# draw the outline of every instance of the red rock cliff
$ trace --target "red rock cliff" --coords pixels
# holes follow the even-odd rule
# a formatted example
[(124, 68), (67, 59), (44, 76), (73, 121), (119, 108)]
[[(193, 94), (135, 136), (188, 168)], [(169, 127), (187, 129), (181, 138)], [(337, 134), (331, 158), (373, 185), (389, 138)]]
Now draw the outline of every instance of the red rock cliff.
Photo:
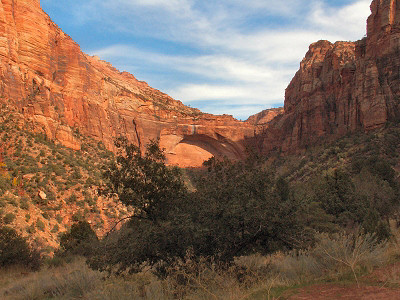
[(333, 44), (327, 41), (320, 41), (311, 45), (296, 74), (287, 88), (285, 97), (284, 114), (274, 119), (263, 137), (263, 151), (267, 152), (275, 148), (279, 148), (285, 151), (302, 148), (315, 142), (321, 137), (330, 137), (334, 138), (358, 130), (370, 130), (382, 126), (389, 121), (399, 120), (400, 112), (400, 2), (395, 0), (374, 0), (371, 5), (371, 15), (368, 19), (367, 26), (367, 37), (357, 42), (337, 42)]
[(71, 148), (80, 149), (79, 142), (72, 133), (76, 128), (81, 133), (102, 141), (108, 148), (112, 148), (114, 137), (124, 134), (132, 141), (143, 146), (149, 139), (160, 138), (161, 145), (167, 149), (167, 156), (170, 163), (185, 166), (197, 166), (212, 155), (225, 155), (231, 158), (242, 158), (244, 151), (243, 141), (255, 133), (252, 125), (238, 121), (229, 116), (216, 116), (202, 113), (198, 110), (186, 107), (180, 102), (138, 80), (130, 73), (120, 72), (107, 63), (83, 53), (78, 45), (55, 24), (51, 20), (41, 9), (39, 0), (0, 0), (0, 96), (11, 105), (16, 106), (25, 116), (41, 126), (48, 136)]
[(250, 124), (260, 126), (263, 127), (268, 126), (269, 123), (276, 117), (284, 113), (284, 109), (285, 108), (282, 107), (278, 108), (273, 108), (264, 110), (259, 113), (250, 116), (246, 121), (247, 122), (252, 123)]

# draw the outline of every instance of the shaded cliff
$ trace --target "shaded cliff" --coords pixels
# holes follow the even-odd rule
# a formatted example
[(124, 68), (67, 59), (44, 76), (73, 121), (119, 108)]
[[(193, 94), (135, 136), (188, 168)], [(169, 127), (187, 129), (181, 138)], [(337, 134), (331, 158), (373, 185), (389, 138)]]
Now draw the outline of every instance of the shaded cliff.
[(74, 132), (90, 136), (102, 142), (111, 150), (115, 136), (125, 135), (133, 142), (142, 146), (147, 143), (149, 139), (160, 138), (161, 145), (166, 148), (169, 163), (184, 166), (197, 166), (212, 155), (225, 155), (231, 158), (242, 158), (244, 151), (244, 140), (254, 135), (253, 125), (238, 121), (230, 116), (214, 116), (186, 106), (163, 93), (150, 87), (127, 72), (120, 72), (107, 63), (83, 53), (78, 45), (55, 24), (51, 20), (41, 9), (39, 0), (0, 0), (0, 94), (2, 101), (16, 107), (28, 119), (34, 122), (36, 128), (40, 127), (52, 139), (57, 140), (65, 146), (78, 150), (80, 146), (79, 140), (74, 137)]
[(300, 68), (286, 90), (284, 109), (284, 114), (274, 119), (262, 137), (264, 153), (276, 148), (285, 151), (303, 148), (316, 142), (322, 137), (328, 137), (335, 138), (342, 135), (359, 130), (369, 130), (380, 127), (390, 121), (398, 121), (400, 112), (399, 106), (400, 102), (400, 5), (394, 0), (374, 0), (371, 5), (371, 14), (367, 22), (367, 37), (357, 42), (337, 42), (333, 44), (327, 41), (320, 41), (311, 45), (305, 57), (300, 64)]

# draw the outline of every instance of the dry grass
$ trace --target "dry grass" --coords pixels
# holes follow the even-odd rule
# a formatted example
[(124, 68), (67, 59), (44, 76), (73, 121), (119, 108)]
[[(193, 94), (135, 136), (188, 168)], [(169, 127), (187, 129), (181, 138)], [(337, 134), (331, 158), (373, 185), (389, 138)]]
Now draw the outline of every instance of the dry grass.
[(286, 255), (276, 254), (271, 257), (271, 264), (274, 266), (275, 272), (292, 284), (301, 284), (323, 278), (339, 278), (350, 271), (354, 275), (354, 279), (358, 284), (358, 274), (362, 270), (366, 270), (371, 271), (373, 268), (381, 265), (388, 261), (388, 243), (378, 243), (375, 237), (369, 234), (358, 234), (360, 233), (346, 234), (343, 233), (330, 236), (326, 234), (319, 234), (318, 241), (314, 248), (306, 251), (293, 251)]
[(55, 268), (47, 268), (35, 273), (31, 273), (15, 282), (8, 285), (0, 292), (0, 296), (3, 299), (49, 299), (53, 298), (60, 299), (67, 299), (82, 298), (87, 293), (100, 285), (102, 276), (101, 273), (90, 270), (82, 259), (78, 259), (71, 263), (61, 267)]
[[(331, 237), (322, 234), (316, 247), (307, 251), (291, 252), (287, 254), (279, 253), (266, 257), (255, 255), (238, 258), (233, 266), (227, 266), (203, 259), (196, 259), (189, 254), (184, 260), (178, 262), (168, 270), (168, 276), (161, 280), (148, 270), (138, 274), (121, 276), (109, 276), (89, 269), (82, 258), (66, 265), (53, 268), (48, 267), (38, 272), (28, 274), (19, 269), (0, 271), (0, 299), (92, 299), (96, 300), (133, 299), (189, 299), (193, 300), (218, 299), (236, 300), (243, 299), (277, 299), (286, 290), (296, 286), (306, 285), (325, 280), (330, 281), (337, 279), (344, 274), (348, 274), (347, 280), (351, 279), (351, 273), (355, 274), (353, 281), (359, 279), (359, 274), (385, 262), (392, 261), (394, 256), (400, 257), (400, 250), (397, 233), (389, 247), (374, 242), (370, 237), (363, 235), (352, 236), (338, 235)], [(383, 284), (389, 286), (398, 286), (400, 277), (398, 267), (380, 269)]]

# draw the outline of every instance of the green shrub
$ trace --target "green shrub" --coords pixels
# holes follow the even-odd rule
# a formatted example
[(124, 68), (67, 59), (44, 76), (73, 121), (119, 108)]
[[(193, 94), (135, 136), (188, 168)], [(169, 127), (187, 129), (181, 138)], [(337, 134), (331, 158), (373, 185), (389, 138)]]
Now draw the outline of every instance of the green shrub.
[(57, 233), (59, 230), (59, 226), (56, 224), (55, 224), (51, 231), (53, 233)]
[(32, 225), (31, 225), (27, 227), (26, 228), (26, 232), (29, 234), (34, 234), (36, 231), (36, 229), (33, 223)]
[(10, 189), (11, 187), (11, 182), (9, 178), (3, 177), (3, 175), (0, 175), (0, 191), (4, 191), (3, 192)]
[[(105, 173), (106, 195), (118, 195), (121, 202), (135, 209), (135, 213), (131, 220), (120, 230), (103, 239), (99, 251), (99, 256), (88, 261), (95, 268), (111, 270), (116, 266), (136, 273), (145, 262), (158, 266), (160, 270), (183, 257), (190, 248), (199, 257), (216, 257), (220, 263), (232, 263), (235, 257), (259, 252), (264, 255), (278, 250), (294, 248), (293, 241), (304, 247), (309, 243), (311, 231), (305, 227), (298, 217), (301, 206), (293, 200), (288, 184), (282, 177), (277, 181), (274, 173), (256, 160), (252, 158), (244, 162), (234, 162), (227, 160), (210, 159), (207, 163), (208, 170), (204, 170), (196, 183), (196, 190), (190, 193), (184, 184), (181, 172), (164, 164), (165, 157), (157, 142), (151, 142), (147, 147), (147, 151), (144, 155), (139, 148), (123, 140), (115, 145), (122, 147), (126, 155), (118, 156)], [(111, 210), (106, 212), (107, 216), (116, 217)]]
[(36, 227), (40, 230), (44, 232), (45, 228), (45, 225), (39, 218), (36, 223)]
[(34, 269), (37, 269), (40, 265), (40, 254), (35, 250), (31, 249), (25, 239), (18, 234), (15, 230), (7, 227), (0, 227), (0, 266), (3, 267), (14, 265), (20, 265)]
[(90, 177), (89, 176), (86, 180), (86, 185), (89, 186), (89, 187), (94, 185), (95, 183), (95, 181)]
[(56, 200), (56, 196), (55, 193), (48, 189), (46, 190), (47, 200), (52, 201)]
[(3, 218), (3, 220), (5, 224), (9, 224), (13, 222), (14, 221), (16, 217), (15, 214), (11, 213), (7, 213)]
[(82, 175), (79, 168), (74, 168), (74, 170), (70, 177), (72, 178), (70, 179), (77, 180), (82, 178)]
[(20, 202), (20, 208), (25, 210), (29, 210), (29, 206), (30, 208), (28, 201), (28, 199), (24, 198), (22, 198)]
[(79, 221), (71, 226), (71, 228), (68, 232), (61, 235), (60, 242), (60, 247), (64, 253), (79, 255), (87, 256), (93, 252), (93, 248), (98, 240), (96, 233), (93, 230), (88, 222), (84, 221)]
[(12, 206), (17, 207), (18, 207), (18, 204), (15, 198), (10, 198), (12, 197), (8, 198), (8, 201)]
[(61, 215), (59, 214), (57, 214), (55, 218), (58, 223), (61, 224), (63, 219)]
[(71, 195), (71, 196), (67, 198), (67, 202), (68, 204), (72, 204), (76, 202), (77, 200), (77, 196), (74, 194)]
[(82, 222), (84, 219), (84, 217), (81, 211), (76, 212), (72, 217), (72, 220), (75, 222)]

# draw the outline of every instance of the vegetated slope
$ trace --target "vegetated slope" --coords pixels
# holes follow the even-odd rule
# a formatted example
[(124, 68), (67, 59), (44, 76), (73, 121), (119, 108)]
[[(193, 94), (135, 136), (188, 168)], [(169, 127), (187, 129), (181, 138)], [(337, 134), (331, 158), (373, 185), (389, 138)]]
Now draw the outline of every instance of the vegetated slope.
[(285, 95), (284, 113), (273, 120), (266, 131), (260, 136), (263, 154), (275, 149), (280, 149), (285, 152), (303, 149), (316, 143), (323, 137), (329, 137), (333, 139), (343, 136), (350, 132), (369, 130), (384, 126), (388, 122), (398, 121), (400, 117), (400, 61), (399, 57), (400, 37), (400, 9), (395, 0), (373, 0), (371, 6), (371, 14), (367, 22), (367, 36), (356, 42), (337, 42), (333, 44), (328, 41), (319, 41), (310, 45), (309, 50), (300, 64), (300, 68), (287, 88)]
[(59, 247), (59, 239), (60, 233), (67, 231), (71, 224), (80, 220), (87, 220), (100, 237), (104, 234), (121, 218), (127, 214), (130, 209), (111, 199), (105, 199), (98, 196), (97, 189), (101, 182), (101, 166), (113, 157), (113, 153), (107, 150), (103, 144), (74, 132), (74, 138), (80, 142), (81, 150), (77, 151), (67, 148), (56, 142), (49, 139), (44, 133), (35, 131), (33, 124), (25, 120), (22, 115), (5, 104), (1, 104), (0, 110), (0, 224), (11, 226), (29, 238), (35, 247), (50, 253)]
[(371, 221), (369, 213), (388, 219), (393, 218), (399, 219), (400, 215), (399, 197), (400, 175), (400, 124), (388, 123), (385, 128), (376, 129), (367, 133), (355, 133), (349, 134), (335, 141), (321, 141), (320, 145), (308, 148), (300, 154), (283, 156), (279, 153), (271, 154), (268, 161), (268, 165), (276, 170), (277, 174), (287, 180), (294, 189), (295, 197), (308, 198), (322, 205), (325, 211), (337, 216), (349, 209), (354, 212), (345, 217), (348, 222), (368, 227), (376, 222), (379, 218)]
[(219, 116), (204, 114), (197, 109), (186, 106), (162, 92), (152, 88), (147, 83), (138, 80), (131, 74), (119, 71), (106, 62), (83, 53), (78, 45), (54, 23), (42, 9), (39, 0), (1, 0), (0, 5), (0, 95), (36, 124), (43, 127), (47, 136), (72, 149), (79, 150), (81, 146), (80, 141), (74, 137), (73, 133), (76, 128), (83, 134), (103, 143), (110, 151), (113, 147), (113, 139), (121, 134), (138, 145), (143, 146), (151, 139), (160, 138), (162, 146), (167, 148), (167, 154), (170, 164), (178, 164), (182, 166), (198, 166), (212, 155), (225, 155), (232, 158), (241, 158), (244, 153), (244, 139), (254, 135), (254, 130), (251, 124), (239, 121), (228, 115)]
[(322, 139), (318, 145), (308, 147), (308, 149), (296, 154), (284, 155), (279, 152), (273, 152), (268, 156), (269, 164), (276, 169), (278, 174), (288, 179), (288, 181), (295, 183), (303, 183), (308, 181), (317, 174), (327, 174), (336, 169), (352, 170), (352, 165), (361, 164), (359, 168), (367, 165), (369, 158), (377, 159), (386, 161), (393, 169), (391, 170), (397, 173), (396, 178), (399, 178), (400, 164), (399, 149), (400, 151), (400, 124), (388, 123), (386, 127), (377, 129), (366, 133), (362, 132), (350, 133), (345, 136), (334, 141), (327, 139)]
[[(97, 195), (97, 189), (101, 183), (101, 167), (114, 158), (113, 153), (107, 150), (102, 143), (83, 136), (75, 132), (75, 138), (80, 140), (83, 149), (75, 151), (49, 140), (43, 133), (33, 131), (31, 125), (16, 111), (3, 104), (0, 110), (0, 158), (1, 162), (0, 179), (0, 213), (1, 223), (9, 225), (17, 229), (38, 247), (44, 249), (50, 245), (49, 252), (58, 247), (60, 233), (65, 232), (75, 221), (86, 219), (101, 237), (121, 218), (127, 215), (130, 208), (126, 208), (116, 200), (105, 199)], [(361, 169), (378, 160), (387, 162), (398, 179), (400, 167), (399, 161), (400, 129), (399, 124), (390, 124), (386, 127), (367, 133), (350, 134), (336, 141), (310, 148), (301, 154), (283, 156), (278, 153), (271, 154), (267, 159), (267, 166), (276, 171), (277, 175), (283, 177), (293, 186), (307, 189), (316, 177), (328, 175), (339, 169), (353, 173), (355, 167)], [(390, 195), (388, 187), (372, 178), (366, 186), (361, 179), (359, 174), (355, 174), (358, 193), (377, 198)], [(41, 191), (46, 195), (46, 199), (40, 198)], [(381, 172), (389, 172), (387, 168)], [(361, 176), (369, 177), (365, 173)]]

